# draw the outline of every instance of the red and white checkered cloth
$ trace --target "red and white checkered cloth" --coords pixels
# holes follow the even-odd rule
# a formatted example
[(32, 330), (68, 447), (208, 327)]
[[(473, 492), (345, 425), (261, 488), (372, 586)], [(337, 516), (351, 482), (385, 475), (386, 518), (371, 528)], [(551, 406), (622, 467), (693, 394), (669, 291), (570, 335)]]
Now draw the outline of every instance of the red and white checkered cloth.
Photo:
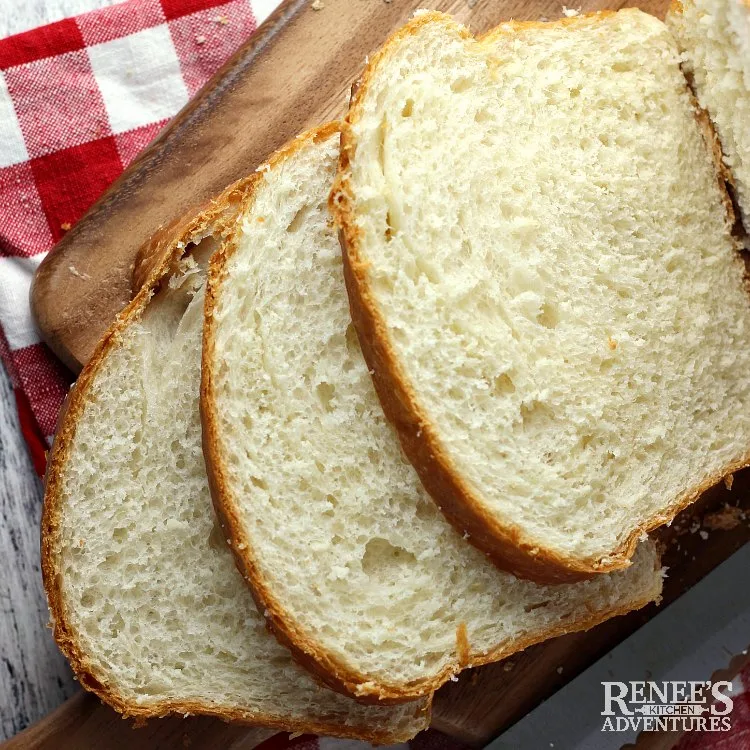
[(132, 0), (0, 40), (0, 353), (13, 382), (24, 434), (29, 443), (37, 472), (43, 473), (44, 457), (70, 377), (42, 343), (29, 311), (28, 296), (32, 275), (42, 258), (98, 197), (276, 6), (278, 0)]

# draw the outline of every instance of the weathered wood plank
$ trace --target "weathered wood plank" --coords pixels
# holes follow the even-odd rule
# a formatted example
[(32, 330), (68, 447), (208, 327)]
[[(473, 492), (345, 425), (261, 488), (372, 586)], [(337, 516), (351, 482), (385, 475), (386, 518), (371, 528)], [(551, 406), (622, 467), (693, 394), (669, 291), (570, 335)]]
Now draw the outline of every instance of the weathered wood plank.
[(42, 495), (41, 483), (34, 473), (28, 453), (20, 432), (14, 396), (6, 373), (0, 364), (0, 739), (7, 738), (49, 713), (77, 689), (67, 664), (55, 645), (47, 627), (48, 613), (42, 587), (39, 564), (39, 525)]

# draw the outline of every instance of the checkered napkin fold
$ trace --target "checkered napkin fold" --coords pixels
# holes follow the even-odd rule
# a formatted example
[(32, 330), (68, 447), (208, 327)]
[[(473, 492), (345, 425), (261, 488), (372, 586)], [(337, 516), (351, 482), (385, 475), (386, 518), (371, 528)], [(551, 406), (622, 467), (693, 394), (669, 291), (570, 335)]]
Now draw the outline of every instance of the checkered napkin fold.
[(33, 273), (45, 255), (90, 206), (277, 5), (279, 0), (132, 0), (0, 40), (0, 353), (13, 383), (23, 431), (39, 474), (44, 471), (44, 457), (71, 377), (43, 344), (31, 316), (28, 298)]

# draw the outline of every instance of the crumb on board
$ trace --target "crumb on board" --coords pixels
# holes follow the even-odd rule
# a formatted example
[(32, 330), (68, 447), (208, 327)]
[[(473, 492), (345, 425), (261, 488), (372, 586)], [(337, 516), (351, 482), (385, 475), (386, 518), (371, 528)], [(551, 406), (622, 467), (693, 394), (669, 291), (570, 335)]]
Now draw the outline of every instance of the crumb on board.
[(724, 478), (724, 482), (725, 488), (729, 491), (731, 491), (733, 485), (733, 481), (734, 479), (733, 474), (729, 474), (728, 476)]
[(577, 9), (573, 8), (569, 8), (563, 4), (562, 8), (562, 12), (564, 16), (569, 18), (579, 16), (581, 11), (580, 7)]
[(503, 671), (505, 672), (511, 672), (514, 666), (514, 663), (510, 661), (506, 661), (503, 665)]
[(203, 45), (206, 41), (206, 37), (203, 35), (196, 35), (195, 40), (196, 44), (201, 45)]
[(713, 513), (708, 514), (704, 517), (703, 524), (708, 530), (730, 530), (738, 526), (747, 517), (747, 513), (740, 508), (735, 506), (725, 505), (723, 508)]
[(70, 222), (65, 222), (61, 223), (60, 228), (64, 231), (68, 231), (71, 229), (71, 225), (72, 226)]
[(88, 274), (79, 271), (71, 264), (68, 268), (69, 273), (74, 276), (83, 280), (87, 280), (91, 278)]
[(560, 675), (562, 674), (564, 670), (563, 666), (558, 666), (556, 669), (557, 674)]
[(312, 10), (317, 11), (323, 10), (325, 6), (322, 0), (314, 0), (311, 4), (311, 6)]
[(213, 18), (212, 21), (220, 25), (227, 25), (229, 22), (229, 18), (225, 15), (220, 15)]
[(705, 541), (709, 538), (709, 534), (706, 530), (701, 530), (699, 533), (700, 538)]

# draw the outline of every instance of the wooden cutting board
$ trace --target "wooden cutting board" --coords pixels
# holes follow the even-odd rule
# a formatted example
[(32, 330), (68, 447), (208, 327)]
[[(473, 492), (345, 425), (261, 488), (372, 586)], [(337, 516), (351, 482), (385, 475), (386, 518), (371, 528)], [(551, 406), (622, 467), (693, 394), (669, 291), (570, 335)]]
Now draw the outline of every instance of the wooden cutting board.
[[(351, 86), (366, 56), (418, 7), (429, 6), (452, 13), (479, 33), (506, 19), (558, 19), (563, 9), (557, 0), (434, 0), (324, 0), (322, 10), (312, 10), (309, 0), (287, 0), (67, 235), (41, 264), (32, 289), (32, 305), (40, 327), (51, 348), (74, 369), (79, 369), (110, 322), (132, 296), (131, 277), (136, 250), (159, 228), (194, 208), (258, 165), (268, 154), (304, 128), (341, 115)], [(659, 611), (651, 608), (609, 622), (589, 632), (560, 638), (530, 649), (506, 662), (468, 672), (439, 691), (435, 700), (434, 726), (458, 739), (478, 745), (490, 740)], [(77, 696), (53, 715), (4, 746), (10, 748), (107, 748), (208, 747), (252, 748), (264, 735), (209, 719), (161, 720), (136, 730), (90, 696)], [(665, 588), (665, 603), (672, 601), (750, 539), (750, 523), (745, 519), (725, 530), (712, 531), (707, 540), (689, 532), (673, 543), (676, 533), (729, 502), (750, 511), (750, 474), (738, 475), (732, 492), (718, 487), (670, 529), (662, 531), (667, 545), (664, 562), (672, 569)], [(661, 17), (669, 0), (644, 0), (638, 6)], [(581, 11), (622, 7), (586, 0)]]

